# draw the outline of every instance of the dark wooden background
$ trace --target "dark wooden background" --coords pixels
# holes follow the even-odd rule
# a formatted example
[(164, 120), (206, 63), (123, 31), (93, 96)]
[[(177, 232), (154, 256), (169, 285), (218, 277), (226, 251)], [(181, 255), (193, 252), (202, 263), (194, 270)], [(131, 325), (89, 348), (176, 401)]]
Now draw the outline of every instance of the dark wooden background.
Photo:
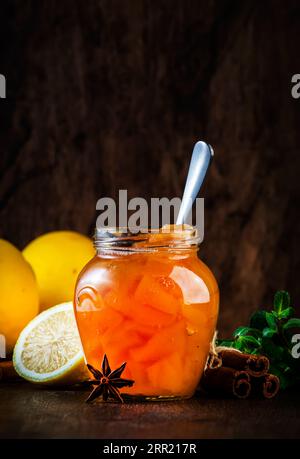
[(118, 188), (127, 188), (130, 196), (181, 196), (193, 142), (204, 138), (213, 145), (216, 155), (203, 191), (206, 201), (206, 235), (200, 254), (216, 274), (221, 290), (221, 312), (219, 328), (224, 334), (244, 322), (256, 307), (269, 305), (276, 289), (288, 289), (298, 305), (300, 296), (298, 239), (299, 223), (300, 101), (291, 98), (291, 76), (300, 72), (300, 2), (295, 0), (125, 0), (2, 0), (0, 6), (0, 72), (7, 77), (7, 100), (0, 99), (0, 236), (10, 240), (21, 248), (34, 237), (46, 231), (68, 228), (91, 234), (96, 218), (95, 203), (102, 196), (116, 196)]

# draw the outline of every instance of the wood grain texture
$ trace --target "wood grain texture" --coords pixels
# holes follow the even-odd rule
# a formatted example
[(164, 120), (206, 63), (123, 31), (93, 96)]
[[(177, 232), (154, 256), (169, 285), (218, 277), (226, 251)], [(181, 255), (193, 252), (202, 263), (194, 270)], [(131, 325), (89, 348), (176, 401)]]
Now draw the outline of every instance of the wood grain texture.
[(70, 0), (32, 1), (4, 0), (1, 4), (1, 28), (0, 37), (1, 73), (6, 74), (8, 99), (1, 101), (0, 116), (0, 227), (1, 235), (21, 247), (41, 233), (52, 230), (69, 228), (91, 234), (96, 219), (95, 204), (102, 195), (115, 197), (119, 188), (127, 188), (130, 196), (181, 196), (192, 145), (199, 138), (207, 139), (214, 147), (216, 155), (203, 191), (206, 201), (206, 237), (199, 253), (215, 273), (221, 289), (220, 331), (225, 334), (248, 319), (250, 312), (262, 305), (269, 306), (275, 289), (288, 289), (298, 304), (300, 296), (298, 243), (299, 227), (299, 191), (300, 103), (291, 97), (291, 76), (300, 70), (300, 57), (296, 47), (299, 39), (300, 6), (298, 1), (170, 0), (162, 2), (146, 0)]
[(299, 415), (300, 403), (299, 392), (284, 393), (272, 400), (240, 400), (205, 398), (195, 398), (182, 402), (131, 404), (102, 403), (84, 404), (87, 393), (77, 390), (57, 390), (37, 389), (31, 384), (0, 385), (0, 438), (129, 438), (163, 438), (168, 439), (187, 438), (299, 438)]

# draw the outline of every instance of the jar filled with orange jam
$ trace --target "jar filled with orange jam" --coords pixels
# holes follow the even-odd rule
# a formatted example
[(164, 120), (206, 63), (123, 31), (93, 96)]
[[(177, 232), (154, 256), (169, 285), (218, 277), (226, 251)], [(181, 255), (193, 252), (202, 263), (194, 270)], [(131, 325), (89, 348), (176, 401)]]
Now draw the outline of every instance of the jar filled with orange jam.
[(218, 313), (219, 295), (217, 283), (211, 271), (198, 257), (199, 240), (196, 229), (189, 227), (182, 230), (174, 229), (167, 232), (161, 230), (135, 234), (113, 229), (96, 231), (95, 242), (97, 253), (81, 272), (76, 285), (74, 304), (77, 323), (87, 363), (99, 369), (105, 353), (112, 369), (119, 367), (123, 362), (128, 362), (122, 377), (134, 380), (134, 386), (123, 389), (122, 394), (144, 400), (185, 399), (193, 395), (202, 375), (215, 329)]

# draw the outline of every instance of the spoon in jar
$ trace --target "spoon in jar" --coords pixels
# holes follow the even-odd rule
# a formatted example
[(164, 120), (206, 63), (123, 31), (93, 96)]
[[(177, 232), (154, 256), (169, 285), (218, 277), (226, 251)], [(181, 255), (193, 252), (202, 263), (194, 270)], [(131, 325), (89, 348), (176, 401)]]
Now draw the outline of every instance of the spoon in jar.
[(181, 204), (176, 222), (176, 225), (180, 225), (184, 224), (187, 219), (192, 208), (194, 202), (199, 192), (201, 186), (203, 182), (208, 169), (209, 165), (214, 154), (212, 147), (208, 144), (202, 141), (198, 141), (195, 145), (193, 151), (188, 173), (183, 196)]

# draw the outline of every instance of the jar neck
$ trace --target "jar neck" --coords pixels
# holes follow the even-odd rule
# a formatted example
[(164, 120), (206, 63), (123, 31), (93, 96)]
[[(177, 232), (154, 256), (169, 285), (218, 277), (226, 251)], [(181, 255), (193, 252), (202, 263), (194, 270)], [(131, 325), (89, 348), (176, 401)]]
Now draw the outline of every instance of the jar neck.
[(159, 253), (178, 252), (193, 253), (198, 251), (200, 240), (196, 229), (192, 227), (187, 227), (185, 224), (182, 229), (170, 230), (148, 230), (144, 232), (135, 233), (131, 233), (127, 228), (123, 229), (118, 228), (96, 229), (94, 239), (94, 244), (98, 254), (108, 251), (127, 253)]

